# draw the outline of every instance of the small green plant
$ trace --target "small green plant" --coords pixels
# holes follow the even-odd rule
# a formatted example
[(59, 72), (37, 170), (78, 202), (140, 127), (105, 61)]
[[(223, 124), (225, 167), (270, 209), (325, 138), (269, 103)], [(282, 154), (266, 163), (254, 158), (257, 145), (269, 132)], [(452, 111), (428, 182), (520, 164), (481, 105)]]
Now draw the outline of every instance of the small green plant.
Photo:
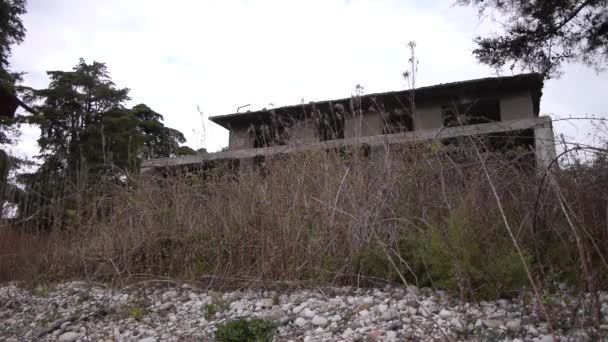
[(50, 288), (44, 285), (40, 285), (33, 290), (33, 294), (36, 296), (45, 298), (49, 297), (50, 293)]
[(218, 305), (211, 303), (204, 306), (204, 316), (206, 320), (209, 320), (213, 318), (219, 311), (219, 309)]
[(223, 324), (218, 324), (216, 327), (215, 337), (218, 342), (262, 342), (272, 341), (278, 325), (273, 321), (257, 318), (249, 319), (239, 318)]
[(147, 310), (136, 307), (131, 306), (127, 308), (127, 312), (129, 313), (129, 317), (137, 321), (141, 321), (147, 313)]

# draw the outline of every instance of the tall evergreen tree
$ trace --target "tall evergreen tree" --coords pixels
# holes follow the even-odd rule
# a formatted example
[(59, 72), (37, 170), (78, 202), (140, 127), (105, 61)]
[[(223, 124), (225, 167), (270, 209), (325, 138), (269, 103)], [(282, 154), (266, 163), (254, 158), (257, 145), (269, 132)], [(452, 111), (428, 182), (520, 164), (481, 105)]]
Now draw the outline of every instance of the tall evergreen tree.
[(17, 80), (20, 80), (20, 73), (10, 72), (10, 64), (9, 59), (11, 55), (13, 45), (22, 43), (25, 37), (26, 30), (22, 22), (21, 16), (26, 13), (26, 0), (2, 0), (0, 3), (0, 85), (1, 85), (13, 91)]
[(178, 145), (186, 140), (181, 132), (164, 126), (162, 116), (142, 103), (130, 109), (125, 106), (129, 98), (129, 89), (117, 87), (112, 81), (104, 63), (95, 62), (88, 64), (82, 59), (71, 71), (49, 71), (50, 83), (46, 89), (32, 90), (34, 99), (38, 104), (34, 106), (36, 113), (30, 117), (30, 122), (39, 126), (41, 132), (38, 141), (42, 164), (36, 172), (19, 176), (25, 186), (25, 202), (21, 202), (22, 216), (36, 215), (43, 226), (62, 224), (67, 220), (71, 209), (88, 200), (81, 198), (83, 194), (94, 190), (101, 179), (122, 183), (127, 172), (137, 172), (140, 159), (172, 156), (178, 154), (182, 148)]
[(511, 68), (518, 67), (542, 73), (547, 77), (558, 76), (561, 64), (568, 62), (581, 62), (600, 70), (604, 69), (608, 61), (608, 0), (457, 0), (457, 4), (477, 7), (482, 15), (496, 15), (502, 24), (502, 32), (485, 37), (476, 37), (477, 48), (473, 52), (479, 61), (497, 69), (507, 66)]

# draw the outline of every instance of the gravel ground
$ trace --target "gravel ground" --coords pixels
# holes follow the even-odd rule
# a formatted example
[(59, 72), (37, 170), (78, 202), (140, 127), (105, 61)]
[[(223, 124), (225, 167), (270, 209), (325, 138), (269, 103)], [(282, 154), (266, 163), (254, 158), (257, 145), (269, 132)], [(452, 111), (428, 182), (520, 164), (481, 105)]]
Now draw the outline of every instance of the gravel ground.
[(375, 289), (335, 288), (296, 290), (287, 292), (259, 291), (216, 292), (199, 290), (187, 285), (179, 286), (167, 286), (141, 285), (124, 289), (109, 289), (82, 282), (71, 282), (48, 287), (40, 287), (30, 291), (13, 284), (0, 286), (0, 341), (136, 341), (144, 342), (165, 341), (212, 341), (216, 325), (240, 317), (264, 317), (280, 325), (274, 339), (280, 341), (469, 341), (592, 341), (608, 337), (608, 293), (601, 294), (602, 325), (594, 338), (593, 329), (580, 324), (576, 314), (586, 302), (565, 294), (546, 299), (546, 304), (556, 313), (552, 316), (560, 328), (551, 333), (547, 325), (531, 309), (533, 304), (524, 305), (519, 301), (502, 300), (463, 305), (443, 292), (412, 287)]

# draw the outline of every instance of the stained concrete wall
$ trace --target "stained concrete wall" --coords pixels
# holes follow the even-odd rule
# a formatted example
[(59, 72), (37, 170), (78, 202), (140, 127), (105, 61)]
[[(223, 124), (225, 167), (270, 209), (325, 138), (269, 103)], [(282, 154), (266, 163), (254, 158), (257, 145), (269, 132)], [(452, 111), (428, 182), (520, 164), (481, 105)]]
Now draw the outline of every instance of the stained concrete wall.
[(538, 167), (542, 169), (549, 169), (556, 157), (556, 151), (552, 121), (548, 120), (547, 121), (540, 123), (534, 127), (536, 162)]
[(521, 119), (533, 118), (534, 114), (533, 103), (531, 94), (528, 92), (524, 92), (520, 93), (500, 95), (500, 101), (501, 121), (507, 121)]
[(364, 112), (363, 114), (350, 116), (346, 118), (345, 123), (344, 138), (353, 138), (378, 135), (383, 134), (384, 123), (381, 114), (378, 112)]
[[(360, 144), (370, 145), (372, 157), (381, 156), (382, 152), (381, 147), (397, 144), (409, 143), (413, 141), (421, 141), (437, 139), (446, 139), (463, 136), (478, 135), (535, 129), (535, 147), (537, 155), (538, 166), (547, 166), (555, 157), (555, 145), (550, 117), (536, 117), (536, 118), (522, 119), (504, 122), (422, 130), (379, 136), (378, 135), (358, 138), (351, 138), (320, 142), (303, 146), (277, 146), (254, 149), (244, 149), (184, 156), (173, 158), (163, 158), (143, 161), (141, 169), (149, 171), (155, 168), (172, 167), (182, 165), (199, 164), (204, 162), (231, 159), (251, 159), (261, 156), (265, 156), (317, 149), (335, 149)], [(248, 167), (252, 161), (241, 163), (241, 167)]]
[(310, 119), (308, 119), (298, 122), (291, 128), (290, 143), (296, 143), (319, 142), (319, 135), (317, 127), (314, 121)]
[[(532, 97), (529, 91), (509, 94), (495, 94), (499, 98), (501, 121), (507, 121), (534, 118), (534, 113)], [(353, 138), (371, 136), (383, 134), (384, 121), (381, 114), (377, 112), (366, 112), (361, 115), (355, 115), (346, 118), (345, 123), (344, 138)], [(434, 99), (427, 102), (418, 102), (416, 106), (416, 114), (413, 121), (414, 131), (436, 129), (443, 127), (442, 105), (450, 103), (450, 99)], [(308, 119), (296, 124), (292, 129), (291, 138), (293, 143), (319, 142), (318, 129), (312, 120)], [(233, 127), (230, 131), (229, 149), (233, 150), (250, 148), (254, 148), (254, 140), (247, 132), (247, 127)]]
[(247, 127), (243, 126), (241, 127), (231, 127), (229, 134), (229, 149), (232, 150), (254, 148), (254, 139), (247, 131)]
[(421, 103), (416, 105), (416, 113), (414, 117), (414, 130), (418, 130), (433, 129), (439, 128), (443, 126), (442, 112), (440, 103)]

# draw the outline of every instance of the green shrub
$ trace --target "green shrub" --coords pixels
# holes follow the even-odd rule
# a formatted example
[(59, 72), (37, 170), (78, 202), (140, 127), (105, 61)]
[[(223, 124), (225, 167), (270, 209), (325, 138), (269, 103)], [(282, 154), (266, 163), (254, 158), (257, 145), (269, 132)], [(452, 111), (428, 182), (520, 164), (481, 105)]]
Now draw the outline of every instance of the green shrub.
[(207, 304), (204, 309), (204, 315), (205, 319), (209, 320), (211, 319), (218, 313), (219, 309), (217, 305), (212, 303), (211, 304)]
[[(489, 299), (514, 296), (529, 285), (525, 269), (501, 221), (486, 222), (476, 215), (471, 206), (465, 202), (451, 213), (445, 224), (435, 226), (431, 225), (418, 229), (413, 229), (403, 234), (400, 249), (403, 258), (411, 262), (420, 286), (430, 286), (458, 293), (462, 296)], [(529, 265), (531, 259), (524, 249), (524, 259)]]
[(127, 307), (127, 309), (129, 316), (129, 317), (137, 321), (141, 321), (147, 314), (148, 313), (146, 309), (143, 309), (138, 307), (132, 306)]
[(216, 327), (215, 337), (218, 342), (261, 342), (272, 341), (276, 331), (277, 325), (272, 321), (258, 318), (248, 319), (239, 318), (223, 324), (218, 324)]

